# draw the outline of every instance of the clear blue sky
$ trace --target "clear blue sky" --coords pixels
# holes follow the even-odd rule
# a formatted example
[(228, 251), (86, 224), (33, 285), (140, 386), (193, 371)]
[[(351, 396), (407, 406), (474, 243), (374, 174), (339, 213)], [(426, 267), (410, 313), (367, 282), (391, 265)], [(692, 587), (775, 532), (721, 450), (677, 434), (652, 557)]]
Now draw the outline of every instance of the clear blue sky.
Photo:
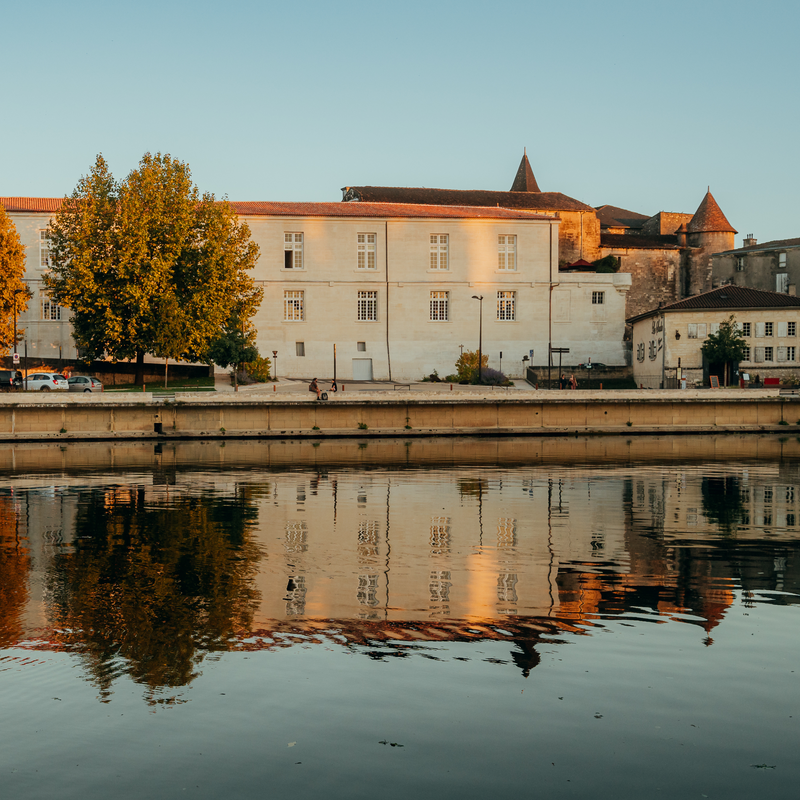
[(525, 145), (540, 187), (596, 205), (610, 203), (644, 213), (696, 210), (708, 185), (740, 236), (752, 232), (760, 241), (800, 236), (800, 68), (797, 54), (800, 2), (698, 0), (665, 4), (634, 2), (416, 2), (175, 2), (45, 2), (5, 4), (0, 32), (5, 74), (0, 131), (0, 196), (64, 196), (103, 152), (116, 176), (122, 179), (146, 151), (168, 152), (188, 163), (201, 190), (238, 200), (338, 201), (341, 186), (372, 184), (508, 190)]

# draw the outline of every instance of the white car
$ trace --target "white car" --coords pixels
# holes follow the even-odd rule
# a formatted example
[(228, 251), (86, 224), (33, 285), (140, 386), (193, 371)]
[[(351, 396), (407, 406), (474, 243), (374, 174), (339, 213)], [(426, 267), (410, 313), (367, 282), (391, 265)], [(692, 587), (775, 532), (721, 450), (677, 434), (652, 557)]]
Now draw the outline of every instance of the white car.
[(68, 381), (64, 376), (56, 373), (35, 373), (27, 376), (27, 389), (35, 391), (68, 391)]

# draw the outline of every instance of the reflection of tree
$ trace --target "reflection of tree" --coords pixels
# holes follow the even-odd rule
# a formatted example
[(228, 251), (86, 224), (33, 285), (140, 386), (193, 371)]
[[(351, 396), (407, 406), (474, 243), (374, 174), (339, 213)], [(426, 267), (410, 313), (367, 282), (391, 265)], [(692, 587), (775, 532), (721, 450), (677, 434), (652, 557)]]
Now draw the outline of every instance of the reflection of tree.
[(76, 523), (74, 549), (55, 558), (48, 580), (53, 596), (53, 624), (62, 630), (67, 642), (80, 646), (89, 655), (93, 676), (104, 692), (109, 688), (121, 657), (127, 662), (126, 670), (136, 680), (152, 687), (184, 685), (195, 676), (194, 668), (205, 652), (225, 649), (233, 637), (248, 630), (257, 596), (252, 582), (259, 553), (249, 530), (257, 511), (247, 497), (241, 493), (233, 499), (207, 495), (171, 498), (168, 505), (160, 506), (145, 496), (144, 489), (114, 493), (97, 491), (84, 496)]
[(741, 521), (742, 512), (744, 507), (742, 493), (739, 480), (736, 476), (728, 475), (717, 477), (703, 477), (701, 486), (701, 490), (704, 512), (708, 520), (718, 524), (723, 532), (728, 533)]
[(21, 546), (17, 533), (18, 520), (10, 496), (0, 494), (0, 647), (5, 647), (19, 641), (23, 635), (22, 616), (28, 597), (28, 578), (30, 567), (30, 555), (28, 549)]

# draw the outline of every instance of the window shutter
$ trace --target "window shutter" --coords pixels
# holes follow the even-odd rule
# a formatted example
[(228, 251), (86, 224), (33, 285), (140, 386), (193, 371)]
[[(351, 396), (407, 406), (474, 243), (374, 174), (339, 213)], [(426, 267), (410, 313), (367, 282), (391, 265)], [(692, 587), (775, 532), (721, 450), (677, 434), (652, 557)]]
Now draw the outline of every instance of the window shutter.
[(755, 322), (755, 334), (756, 338), (763, 338), (765, 335), (765, 322)]
[(780, 320), (777, 324), (777, 337), (787, 337), (787, 321), (780, 322)]
[(755, 354), (754, 363), (760, 363), (764, 362), (765, 351), (765, 347), (755, 347)]
[(717, 334), (719, 332), (720, 324), (718, 323), (711, 323), (710, 325), (710, 329), (709, 331), (711, 335)]
[(697, 337), (704, 339), (707, 337), (707, 323), (697, 323)]
[(688, 323), (688, 338), (697, 338), (697, 323)]
[(787, 355), (787, 348), (779, 346), (777, 349), (777, 362), (785, 362), (788, 360)]

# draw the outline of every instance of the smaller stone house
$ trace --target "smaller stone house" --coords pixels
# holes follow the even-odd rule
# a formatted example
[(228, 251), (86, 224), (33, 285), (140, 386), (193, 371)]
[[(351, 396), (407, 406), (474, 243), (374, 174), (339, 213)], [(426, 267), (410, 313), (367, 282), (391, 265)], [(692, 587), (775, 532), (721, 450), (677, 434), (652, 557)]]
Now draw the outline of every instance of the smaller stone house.
[(746, 356), (740, 363), (740, 371), (765, 377), (786, 378), (800, 374), (800, 341), (798, 337), (798, 323), (800, 319), (800, 298), (781, 293), (757, 290), (734, 286), (724, 286), (650, 311), (628, 319), (632, 326), (633, 360), (633, 375), (637, 385), (647, 388), (660, 388), (674, 384), (679, 369), (690, 385), (702, 383), (704, 371), (702, 346), (708, 336), (717, 332), (720, 324), (733, 316), (741, 328), (747, 344)]
[(729, 284), (763, 290), (796, 295), (798, 283), (800, 283), (800, 238), (777, 240), (758, 245), (751, 234), (744, 242), (743, 247), (718, 253), (712, 257), (712, 282), (714, 286)]

